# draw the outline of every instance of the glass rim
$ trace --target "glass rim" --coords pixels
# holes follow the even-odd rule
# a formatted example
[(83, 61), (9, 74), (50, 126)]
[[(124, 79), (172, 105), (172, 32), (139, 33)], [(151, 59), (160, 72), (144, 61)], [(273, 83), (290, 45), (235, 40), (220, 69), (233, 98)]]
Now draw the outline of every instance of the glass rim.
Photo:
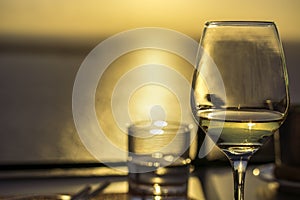
[(176, 130), (177, 131), (184, 132), (191, 131), (192, 128), (193, 130), (193, 126), (192, 124), (175, 121), (161, 120), (157, 120), (153, 121), (149, 120), (141, 120), (143, 121), (138, 121), (134, 122), (128, 126), (128, 131), (146, 131), (154, 128), (161, 129), (162, 129), (168, 132)]
[(262, 27), (271, 26), (275, 26), (275, 22), (271, 21), (207, 21), (205, 24), (206, 27), (211, 26), (251, 26)]

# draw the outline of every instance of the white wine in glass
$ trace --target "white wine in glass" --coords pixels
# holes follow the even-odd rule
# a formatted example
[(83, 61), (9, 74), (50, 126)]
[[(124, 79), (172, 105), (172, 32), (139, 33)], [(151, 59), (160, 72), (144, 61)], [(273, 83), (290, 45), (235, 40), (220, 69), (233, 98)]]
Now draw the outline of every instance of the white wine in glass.
[(247, 164), (250, 158), (273, 134), (281, 125), (286, 117), (289, 105), (288, 82), (287, 73), (282, 45), (279, 36), (276, 26), (273, 22), (241, 21), (215, 21), (206, 23), (200, 42), (197, 60), (197, 67), (194, 73), (191, 98), (194, 115), (197, 120), (199, 125), (204, 131), (226, 155), (230, 161), (233, 168), (234, 182), (234, 198), (239, 200), (244, 199), (244, 181)]

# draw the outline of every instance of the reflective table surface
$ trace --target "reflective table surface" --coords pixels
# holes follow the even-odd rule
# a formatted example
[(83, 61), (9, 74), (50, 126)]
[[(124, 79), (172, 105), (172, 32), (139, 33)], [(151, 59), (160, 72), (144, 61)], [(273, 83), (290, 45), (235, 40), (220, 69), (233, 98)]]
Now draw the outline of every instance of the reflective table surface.
[[(127, 199), (133, 200), (135, 199), (143, 199), (127, 195), (128, 186), (126, 173), (101, 167), (102, 168), (76, 169), (58, 169), (48, 170), (4, 171), (0, 171), (0, 199), (17, 199), (21, 197), (27, 197), (25, 199), (71, 199), (70, 196), (81, 190), (88, 185), (95, 189), (101, 183), (108, 181), (111, 183), (98, 195), (94, 199)], [(188, 195), (189, 199), (202, 200), (222, 200), (233, 199), (233, 183), (231, 169), (229, 166), (202, 166), (193, 171), (189, 180)], [(259, 170), (266, 175), (262, 169), (266, 169), (271, 166), (269, 165), (249, 165), (246, 177), (245, 198), (251, 200), (263, 200), (300, 199), (300, 188), (296, 187), (292, 188), (280, 186), (280, 181), (272, 180), (267, 179), (256, 171)]]

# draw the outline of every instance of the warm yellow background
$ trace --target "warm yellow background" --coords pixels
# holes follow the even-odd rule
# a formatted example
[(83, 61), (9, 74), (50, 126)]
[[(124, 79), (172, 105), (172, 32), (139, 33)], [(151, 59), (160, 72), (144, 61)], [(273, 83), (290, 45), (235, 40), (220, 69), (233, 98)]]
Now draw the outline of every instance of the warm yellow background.
[(296, 0), (254, 0), (250, 1), (238, 0), (162, 0), (93, 0), (89, 1), (81, 0), (66, 0), (62, 1), (44, 0), (28, 0), (24, 1), (14, 0), (0, 0), (0, 34), (35, 36), (84, 37), (96, 38), (101, 37), (107, 37), (122, 31), (138, 27), (155, 26), (173, 29), (184, 33), (197, 39), (199, 38), (204, 22), (210, 20), (270, 20), (276, 22), (283, 38), (300, 40), (300, 30), (299, 26), (300, 12), (300, 1)]

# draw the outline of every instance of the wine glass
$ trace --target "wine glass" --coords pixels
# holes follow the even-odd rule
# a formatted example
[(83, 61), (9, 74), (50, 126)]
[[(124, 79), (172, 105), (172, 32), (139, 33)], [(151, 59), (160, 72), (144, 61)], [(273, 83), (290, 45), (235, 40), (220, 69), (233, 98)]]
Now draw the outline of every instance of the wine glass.
[(204, 131), (226, 155), (230, 161), (233, 169), (234, 183), (234, 199), (244, 199), (244, 181), (247, 164), (250, 158), (273, 134), (280, 126), (286, 117), (289, 105), (288, 82), (287, 73), (283, 50), (276, 26), (273, 22), (235, 21), (213, 21), (206, 23), (200, 43), (197, 58), (197, 67), (194, 74), (192, 86), (191, 99), (193, 113), (199, 125)]

